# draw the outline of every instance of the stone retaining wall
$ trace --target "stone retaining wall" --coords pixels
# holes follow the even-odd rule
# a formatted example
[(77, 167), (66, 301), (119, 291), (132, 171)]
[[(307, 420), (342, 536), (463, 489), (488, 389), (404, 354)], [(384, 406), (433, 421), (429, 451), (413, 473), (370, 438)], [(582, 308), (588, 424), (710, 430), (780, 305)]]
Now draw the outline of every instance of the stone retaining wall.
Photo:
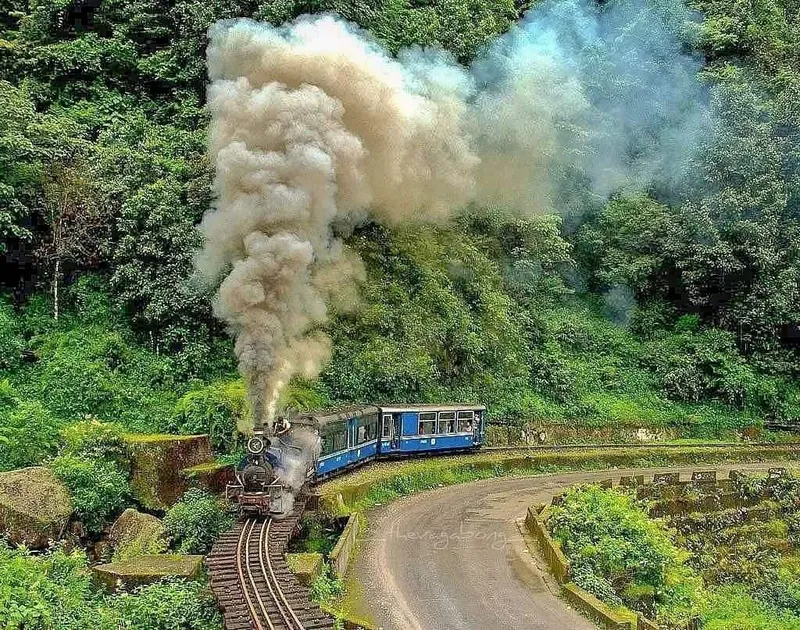
[(616, 612), (593, 595), (574, 583), (570, 582), (562, 585), (562, 591), (565, 598), (577, 608), (598, 621), (605, 627), (611, 630), (639, 630), (637, 621), (625, 618)]

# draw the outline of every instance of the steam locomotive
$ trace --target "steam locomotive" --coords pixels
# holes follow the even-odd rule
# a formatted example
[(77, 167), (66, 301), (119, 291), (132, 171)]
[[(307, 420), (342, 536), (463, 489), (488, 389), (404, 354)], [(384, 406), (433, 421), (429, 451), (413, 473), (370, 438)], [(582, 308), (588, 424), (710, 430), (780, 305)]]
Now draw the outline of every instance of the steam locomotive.
[(247, 454), (237, 470), (235, 483), (229, 485), (225, 493), (237, 506), (241, 515), (278, 516), (290, 511), (294, 493), (303, 482), (321, 480), (376, 459), (478, 450), (484, 442), (486, 407), (481, 405), (457, 404), (453, 405), (404, 405), (347, 407), (299, 415), (272, 436), (266, 436), (263, 431), (256, 432), (247, 445)]

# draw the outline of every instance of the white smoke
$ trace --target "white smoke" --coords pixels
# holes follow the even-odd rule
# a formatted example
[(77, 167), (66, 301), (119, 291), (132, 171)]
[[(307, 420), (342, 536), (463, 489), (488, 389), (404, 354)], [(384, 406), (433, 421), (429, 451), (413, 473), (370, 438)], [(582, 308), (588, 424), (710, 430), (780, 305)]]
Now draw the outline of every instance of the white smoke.
[(281, 454), (279, 458), (280, 464), (276, 472), (277, 477), (276, 481), (281, 483), (282, 489), (279, 503), (281, 512), (276, 516), (280, 518), (291, 513), (293, 508), (295, 495), (305, 483), (307, 471), (312, 468), (315, 459), (321, 450), (321, 441), (319, 436), (311, 430), (302, 426), (293, 426), (291, 431), (279, 440), (279, 447)]
[(330, 342), (320, 331), (330, 308), (341, 309), (355, 303), (364, 272), (361, 263), (342, 241), (349, 229), (368, 218), (389, 224), (417, 221), (441, 221), (470, 202), (497, 203), (519, 212), (557, 211), (570, 203), (564, 191), (581, 188), (600, 197), (622, 188), (679, 181), (707, 119), (702, 89), (695, 76), (700, 62), (683, 53), (674, 25), (691, 17), (681, 5), (663, 0), (657, 13), (640, 1), (601, 7), (587, 0), (544, 0), (467, 70), (441, 50), (405, 50), (393, 59), (363, 31), (332, 16), (304, 17), (278, 28), (248, 20), (223, 21), (210, 29), (208, 106), (211, 114), (210, 151), (215, 167), (215, 206), (202, 222), (205, 245), (196, 262), (208, 282), (221, 283), (213, 308), (236, 335), (236, 354), (247, 385), (256, 424), (272, 420), (282, 387), (295, 375), (314, 377), (329, 356)]

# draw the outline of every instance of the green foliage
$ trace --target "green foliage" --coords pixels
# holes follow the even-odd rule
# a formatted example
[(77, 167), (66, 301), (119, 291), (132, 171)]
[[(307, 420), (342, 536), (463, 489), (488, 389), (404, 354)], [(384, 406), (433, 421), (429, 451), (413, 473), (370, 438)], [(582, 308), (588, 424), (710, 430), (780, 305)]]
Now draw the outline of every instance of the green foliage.
[(221, 619), (215, 602), (208, 588), (197, 582), (171, 581), (164, 581), (137, 589), (132, 595), (120, 595), (110, 600), (116, 605), (119, 618), (119, 627), (134, 630), (218, 630), (221, 626)]
[(582, 585), (600, 597), (607, 596), (609, 586), (631, 607), (657, 616), (660, 621), (670, 623), (685, 622), (704, 607), (705, 593), (701, 579), (684, 563), (686, 559), (657, 523), (650, 519), (644, 511), (635, 505), (631, 497), (618, 491), (602, 489), (597, 485), (575, 486), (566, 492), (562, 505), (553, 507), (548, 524), (555, 539), (560, 542), (567, 557), (581, 579)]
[(311, 585), (311, 597), (313, 601), (323, 605), (329, 606), (344, 594), (344, 586), (341, 580), (333, 574), (332, 570), (328, 564), (324, 564), (323, 569)]
[(123, 438), (123, 431), (118, 425), (107, 423), (102, 423), (95, 420), (88, 420), (74, 423), (63, 428), (61, 432), (64, 443), (64, 454), (72, 455), (76, 457), (91, 460), (102, 460), (116, 465), (124, 469), (129, 464), (127, 447)]
[[(171, 431), (202, 432), (216, 428), (214, 421), (202, 422), (196, 405), (185, 408), (179, 402), (181, 393), (193, 382), (181, 379), (181, 371), (175, 369), (176, 357), (158, 356), (137, 343), (134, 333), (110, 303), (108, 283), (99, 275), (85, 275), (66, 291), (61, 316), (57, 322), (53, 319), (50, 302), (40, 295), (15, 314), (5, 301), (0, 300), (0, 323), (6, 316), (11, 326), (7, 329), (0, 327), (0, 344), (7, 340), (9, 352), (15, 363), (9, 372), (10, 384), (15, 390), (14, 398), (24, 409), (38, 404), (45, 412), (33, 431), (41, 431), (41, 439), (52, 444), (44, 451), (51, 452), (63, 425), (74, 425), (72, 439), (87, 441), (87, 449), (117, 449), (112, 458), (120, 463), (126, 458), (121, 443), (121, 432), (160, 432)], [(220, 447), (231, 444), (233, 420), (225, 435), (214, 441)], [(42, 460), (36, 449), (30, 448), (29, 462)], [(10, 422), (0, 422), (0, 435), (11, 430)], [(224, 394), (225, 385), (213, 386), (208, 391)], [(8, 417), (11, 412), (9, 408), (0, 410), (0, 417)], [(227, 357), (233, 356), (227, 348), (219, 351)], [(28, 360), (21, 360), (23, 349), (28, 352)], [(83, 448), (76, 441), (75, 450)], [(230, 401), (240, 394), (236, 391)]]
[(330, 326), (334, 344), (333, 360), (322, 377), (332, 399), (354, 400), (423, 401), (447, 398), (486, 400), (497, 414), (504, 415), (527, 382), (526, 348), (518, 343), (526, 335), (513, 315), (516, 306), (504, 293), (499, 269), (464, 234), (433, 228), (408, 228), (391, 233), (374, 226), (357, 233), (351, 243), (368, 265), (368, 279), (363, 287), (364, 305), (357, 313), (339, 315)]
[(137, 589), (131, 593), (108, 595), (95, 591), (85, 555), (80, 551), (67, 552), (60, 547), (40, 556), (33, 556), (23, 548), (12, 549), (0, 544), (0, 615), (7, 630), (84, 630), (91, 627), (100, 630), (219, 630), (222, 626), (220, 617), (210, 593), (204, 585), (196, 582), (166, 581)]
[(216, 382), (201, 388), (187, 392), (176, 404), (169, 430), (187, 434), (209, 433), (214, 448), (222, 450), (232, 450), (237, 444), (237, 426), (245, 426), (251, 422), (244, 384), (241, 380)]
[(0, 471), (15, 469), (40, 463), (49, 456), (55, 453), (60, 443), (58, 432), (60, 424), (40, 403), (20, 400), (8, 381), (0, 381)]
[(130, 343), (122, 332), (105, 326), (89, 324), (57, 331), (41, 338), (37, 351), (36, 379), (28, 383), (25, 389), (40, 400), (52, 412), (58, 416), (70, 419), (93, 417), (118, 421), (133, 429), (163, 426), (170, 413), (174, 398), (164, 387), (169, 381), (164, 362), (157, 357)]
[(675, 271), (670, 269), (661, 250), (665, 231), (669, 226), (669, 208), (648, 197), (643, 195), (631, 197), (614, 197), (598, 215), (581, 227), (576, 239), (577, 257), (584, 267), (591, 271), (595, 289), (603, 286), (626, 285), (641, 295), (657, 293), (670, 285), (664, 283), (668, 274)]
[(0, 108), (5, 113), (0, 122), (0, 254), (8, 251), (8, 242), (29, 242), (35, 237), (27, 219), (37, 206), (40, 189), (48, 162), (67, 159), (78, 150), (79, 130), (73, 122), (52, 113), (41, 114), (36, 111), (36, 105), (27, 86), (22, 88), (14, 86), (0, 75)]
[(219, 535), (232, 526), (233, 520), (218, 499), (198, 489), (190, 489), (167, 513), (164, 520), (164, 526), (167, 534), (171, 539), (172, 545), (179, 553), (198, 554), (207, 553)]
[(331, 552), (339, 538), (342, 529), (331, 522), (312, 516), (303, 520), (301, 524), (301, 532), (292, 542), (294, 548), (309, 553), (315, 553), (327, 555)]
[(733, 335), (721, 330), (706, 330), (696, 334), (688, 333), (672, 335), (651, 344), (645, 360), (655, 374), (663, 391), (674, 399), (690, 402), (716, 398), (740, 408), (756, 401), (757, 376), (738, 353)]
[(13, 307), (4, 299), (0, 298), (0, 369), (4, 370), (12, 370), (17, 369), (21, 366), (22, 352), (25, 347), (25, 340), (21, 328), (20, 323), (14, 312)]
[(751, 597), (743, 586), (730, 586), (715, 590), (708, 610), (703, 616), (703, 630), (728, 630), (732, 628), (739, 630), (795, 630), (800, 627), (800, 618), (790, 613), (780, 613), (770, 606)]
[(126, 504), (130, 495), (130, 489), (126, 474), (113, 463), (98, 459), (92, 459), (70, 455), (59, 455), (49, 465), (56, 475), (69, 489), (76, 514), (90, 532), (99, 532)]
[(77, 551), (67, 553), (59, 548), (41, 558), (35, 558), (22, 548), (14, 550), (10, 549), (4, 544), (0, 544), (0, 616), (9, 630), (70, 628), (91, 627), (96, 618), (92, 606), (91, 578), (86, 568), (86, 559), (84, 553)]

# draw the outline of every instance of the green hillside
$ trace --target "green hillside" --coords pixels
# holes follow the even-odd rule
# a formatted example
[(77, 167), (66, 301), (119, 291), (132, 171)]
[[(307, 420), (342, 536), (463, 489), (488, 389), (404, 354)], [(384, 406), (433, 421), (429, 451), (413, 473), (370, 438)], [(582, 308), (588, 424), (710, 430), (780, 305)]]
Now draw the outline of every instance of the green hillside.
[[(347, 243), (365, 259), (367, 274), (357, 311), (335, 317), (325, 326), (334, 342), (332, 360), (316, 382), (293, 382), (282, 403), (299, 408), (353, 401), (433, 401), (473, 399), (487, 403), (493, 421), (522, 426), (556, 425), (576, 436), (582, 427), (666, 428), (668, 437), (728, 437), (747, 427), (754, 436), (765, 421), (791, 424), (800, 414), (797, 380), (800, 333), (800, 30), (797, 6), (789, 0), (756, 3), (697, 2), (704, 18), (691, 44), (706, 59), (701, 79), (710, 91), (715, 122), (693, 167), (684, 202), (656, 190), (586, 199), (578, 209), (552, 207), (552, 214), (515, 217), (498, 208), (468, 208), (449, 225), (388, 228), (369, 223), (358, 227)], [(0, 241), (2, 252), (0, 470), (39, 462), (57, 449), (57, 428), (91, 416), (136, 431), (213, 432), (218, 448), (232, 447), (234, 421), (247, 412), (229, 337), (211, 313), (211, 297), (190, 280), (199, 236), (194, 228), (211, 201), (211, 170), (205, 152), (205, 31), (214, 20), (244, 15), (278, 24), (306, 12), (334, 11), (366, 28), (392, 52), (413, 44), (443, 46), (464, 63), (523, 14), (529, 3), (506, 0), (221, 3), (69, 2), (47, 0), (6, 5), (0, 33)]]

